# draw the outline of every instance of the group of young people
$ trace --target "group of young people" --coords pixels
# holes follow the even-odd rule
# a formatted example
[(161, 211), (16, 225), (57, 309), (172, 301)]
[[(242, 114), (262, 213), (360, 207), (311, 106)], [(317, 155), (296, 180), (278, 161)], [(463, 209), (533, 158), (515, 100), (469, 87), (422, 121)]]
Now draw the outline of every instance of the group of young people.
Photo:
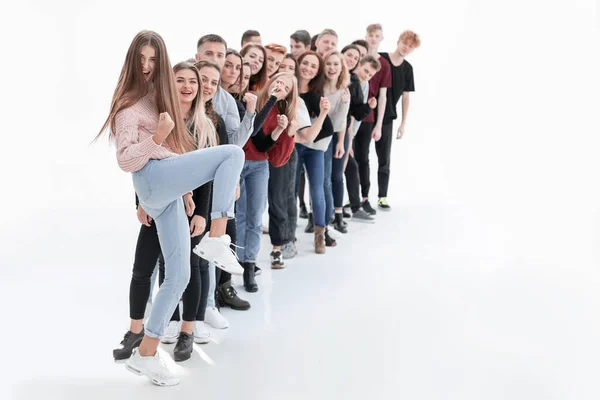
[[(365, 37), (338, 50), (338, 35), (329, 28), (312, 37), (304, 29), (291, 34), (289, 54), (285, 45), (272, 43), (263, 46), (258, 31), (245, 31), (239, 51), (229, 48), (222, 37), (210, 33), (197, 41), (195, 57), (172, 65), (163, 39), (153, 31), (141, 31), (130, 44), (112, 101), (109, 115), (97, 138), (108, 130), (116, 144), (118, 165), (132, 175), (138, 219), (141, 225), (136, 248), (129, 295), (130, 326), (119, 347), (112, 351), (115, 361), (124, 361), (129, 371), (146, 376), (158, 386), (178, 385), (180, 379), (169, 370), (157, 349), (160, 341), (174, 343), (173, 360), (184, 361), (192, 356), (194, 342), (202, 344), (211, 341), (204, 322), (219, 330), (230, 326), (218, 307), (248, 310), (251, 304), (239, 297), (231, 282), (232, 274), (242, 275), (245, 291), (258, 292), (256, 277), (261, 271), (257, 261), (263, 231), (262, 217), (268, 205), (271, 269), (281, 269), (298, 253), (295, 244), (298, 215), (309, 220), (305, 231), (314, 235), (314, 250), (318, 255), (337, 244), (328, 229), (348, 233), (347, 218), (374, 223), (376, 211), (369, 203), (370, 177), (369, 157), (370, 143), (374, 139), (378, 160), (378, 209), (389, 212), (387, 197), (390, 175), (390, 160), (394, 120), (401, 119), (395, 137), (403, 137), (411, 92), (414, 88), (413, 69), (405, 57), (420, 45), (419, 35), (407, 30), (399, 36), (396, 49), (389, 53), (378, 52), (384, 33), (380, 24), (368, 25)], [(152, 292), (156, 275), (160, 286), (153, 299)], [(306, 186), (309, 192), (309, 204), (304, 201)], [(345, 191), (349, 202), (344, 206)], [(401, 112), (396, 110), (401, 98)]]

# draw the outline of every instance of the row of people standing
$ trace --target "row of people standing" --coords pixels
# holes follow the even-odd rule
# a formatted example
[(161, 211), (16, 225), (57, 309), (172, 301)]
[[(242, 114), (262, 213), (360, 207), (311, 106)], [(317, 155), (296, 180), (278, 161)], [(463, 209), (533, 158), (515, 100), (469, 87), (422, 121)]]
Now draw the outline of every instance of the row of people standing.
[[(127, 360), (128, 370), (149, 376), (153, 382), (162, 385), (176, 384), (179, 380), (157, 360), (157, 339), (176, 344), (173, 355), (177, 362), (191, 357), (193, 342), (208, 343), (209, 337), (204, 321), (216, 328), (228, 328), (228, 322), (219, 312), (219, 305), (241, 310), (250, 309), (249, 303), (239, 298), (231, 282), (231, 273), (243, 274), (244, 288), (249, 292), (258, 291), (255, 275), (261, 271), (257, 263), (262, 231), (262, 214), (269, 203), (269, 231), (272, 245), (271, 268), (284, 268), (284, 260), (295, 257), (297, 205), (301, 171), (305, 171), (309, 182), (315, 253), (321, 254), (336, 242), (328, 233), (329, 220), (344, 234), (347, 230), (343, 219), (344, 175), (345, 170), (353, 218), (369, 218), (360, 160), (352, 157), (357, 141), (353, 137), (361, 121), (370, 116), (378, 104), (367, 83), (383, 70), (380, 58), (368, 53), (369, 43), (358, 41), (338, 52), (336, 32), (326, 29), (317, 36), (313, 50), (309, 49), (308, 33), (300, 30), (291, 36), (292, 54), (287, 54), (285, 45), (248, 43), (238, 52), (229, 48), (219, 35), (207, 35), (198, 40), (196, 59), (176, 64), (173, 70), (173, 86), (155, 84), (169, 79), (165, 63), (166, 49), (159, 36), (152, 32), (141, 32), (132, 43), (124, 70), (141, 70), (146, 80), (146, 92), (138, 79), (138, 103), (119, 104), (119, 91), (115, 93), (108, 123), (117, 141), (118, 157), (123, 170), (134, 173), (134, 186), (140, 198), (137, 210), (141, 226), (130, 288), (130, 327), (119, 348), (112, 351), (115, 360)], [(181, 208), (188, 217), (190, 242), (178, 250), (189, 248), (189, 279), (183, 292), (176, 296), (169, 261), (175, 257), (181, 263), (181, 253), (174, 257), (172, 244), (166, 252), (164, 242), (182, 243), (181, 235), (169, 238), (161, 233), (160, 220), (168, 220), (165, 208), (153, 206), (148, 193), (140, 194), (135, 180), (154, 158), (163, 164), (186, 157), (186, 149), (173, 150), (184, 138), (176, 122), (177, 136), (167, 134), (156, 149), (133, 140), (128, 132), (136, 130), (151, 134), (155, 146), (163, 114), (156, 127), (155, 109), (163, 111), (166, 97), (173, 103), (173, 92), (178, 98), (179, 106), (167, 111), (168, 116), (178, 110), (175, 121), (184, 121), (186, 129), (196, 148), (208, 150), (224, 147), (233, 155), (232, 147), (243, 148), (244, 162), (238, 177), (234, 167), (225, 180), (223, 169), (215, 168), (207, 172), (215, 180), (194, 177), (203, 183), (166, 207)], [(238, 183), (234, 220), (231, 212), (214, 212), (224, 206), (214, 202), (224, 196), (215, 192), (217, 177), (228, 184), (232, 178)], [(160, 289), (144, 330), (144, 317), (151, 303), (152, 275), (158, 259), (161, 267)], [(410, 32), (400, 37), (399, 44), (413, 48), (419, 45), (418, 36)], [(241, 267), (222, 249), (234, 244)], [(178, 303), (179, 297), (183, 299), (183, 313), (169, 311), (170, 305)], [(363, 185), (363, 198), (359, 205), (356, 201), (357, 182)], [(166, 284), (169, 288), (169, 302), (160, 301)], [(122, 73), (120, 81), (122, 97), (128, 89)], [(157, 59), (161, 60), (160, 79), (153, 69)], [(137, 159), (140, 171), (125, 165)], [(136, 54), (143, 67), (134, 68)], [(211, 156), (210, 151), (199, 151), (205, 158)], [(166, 148), (170, 149), (170, 155), (157, 153)], [(139, 161), (140, 150), (146, 165)], [(151, 118), (149, 124), (139, 116)], [(124, 113), (131, 117), (124, 123)], [(380, 207), (387, 205), (380, 199)], [(184, 170), (191, 175), (196, 171)]]

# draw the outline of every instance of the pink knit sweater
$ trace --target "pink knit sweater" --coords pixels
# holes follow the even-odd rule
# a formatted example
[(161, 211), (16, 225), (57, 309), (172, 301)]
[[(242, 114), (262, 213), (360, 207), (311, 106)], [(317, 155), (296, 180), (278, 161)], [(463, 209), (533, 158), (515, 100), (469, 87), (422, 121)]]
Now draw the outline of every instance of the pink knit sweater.
[(134, 172), (143, 168), (150, 159), (162, 159), (177, 155), (168, 148), (166, 144), (158, 145), (152, 140), (152, 136), (155, 134), (158, 123), (158, 119), (159, 113), (156, 104), (154, 91), (150, 90), (148, 94), (132, 106), (117, 113), (115, 119), (116, 130), (115, 135), (117, 147), (117, 158), (119, 166), (124, 172)]

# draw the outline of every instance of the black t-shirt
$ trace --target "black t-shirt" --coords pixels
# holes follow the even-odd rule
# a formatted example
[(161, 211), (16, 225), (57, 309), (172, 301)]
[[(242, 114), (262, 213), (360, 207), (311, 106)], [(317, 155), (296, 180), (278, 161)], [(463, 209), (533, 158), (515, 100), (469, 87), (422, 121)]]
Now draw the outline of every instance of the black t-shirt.
[[(312, 92), (306, 92), (299, 95), (304, 101), (310, 117), (312, 119), (318, 118), (320, 114), (320, 101), (321, 97), (319, 94)], [(313, 141), (313, 143), (333, 135), (334, 131), (332, 122), (329, 116), (326, 116), (322, 126), (321, 130), (317, 136)]]
[(404, 92), (412, 92), (415, 90), (414, 83), (413, 69), (411, 64), (405, 60), (398, 66), (393, 65), (388, 53), (380, 53), (381, 56), (387, 60), (391, 68), (392, 86), (387, 91), (387, 103), (384, 118), (384, 122), (390, 122), (398, 118), (397, 105), (399, 100)]

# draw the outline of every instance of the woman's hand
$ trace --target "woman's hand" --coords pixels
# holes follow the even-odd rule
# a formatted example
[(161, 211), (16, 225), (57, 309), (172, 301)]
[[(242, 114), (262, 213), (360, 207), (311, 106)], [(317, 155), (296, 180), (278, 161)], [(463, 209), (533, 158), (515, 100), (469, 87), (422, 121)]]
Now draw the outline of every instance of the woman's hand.
[(192, 216), (195, 209), (195, 204), (193, 200), (192, 195), (191, 193), (187, 193), (184, 197), (184, 203), (187, 217), (191, 217)]
[(338, 159), (342, 158), (345, 153), (344, 147), (344, 143), (342, 142), (338, 142), (335, 150), (334, 157)]
[(246, 113), (253, 114), (256, 112), (257, 98), (257, 96), (252, 93), (248, 92), (244, 95), (243, 100), (246, 105)]
[(175, 124), (170, 116), (167, 112), (159, 113), (159, 119), (157, 127), (156, 132), (153, 137), (153, 139), (157, 144), (161, 145), (166, 139), (170, 134)]
[(320, 115), (327, 114), (330, 108), (330, 103), (328, 98), (326, 97), (321, 97), (320, 102)]
[(142, 207), (141, 205), (138, 205), (137, 212), (137, 217), (139, 222), (144, 225), (148, 227), (150, 227), (150, 223), (152, 222), (152, 217), (148, 215)]
[(377, 106), (377, 101), (375, 97), (371, 97), (368, 101), (368, 104), (371, 109), (375, 109)]
[(350, 93), (348, 88), (346, 88), (343, 92), (341, 96), (341, 101), (344, 103), (348, 102), (350, 99), (351, 98)]
[(196, 237), (202, 234), (204, 231), (206, 227), (206, 219), (203, 217), (199, 215), (195, 215), (192, 219), (190, 223), (190, 229), (191, 237)]

